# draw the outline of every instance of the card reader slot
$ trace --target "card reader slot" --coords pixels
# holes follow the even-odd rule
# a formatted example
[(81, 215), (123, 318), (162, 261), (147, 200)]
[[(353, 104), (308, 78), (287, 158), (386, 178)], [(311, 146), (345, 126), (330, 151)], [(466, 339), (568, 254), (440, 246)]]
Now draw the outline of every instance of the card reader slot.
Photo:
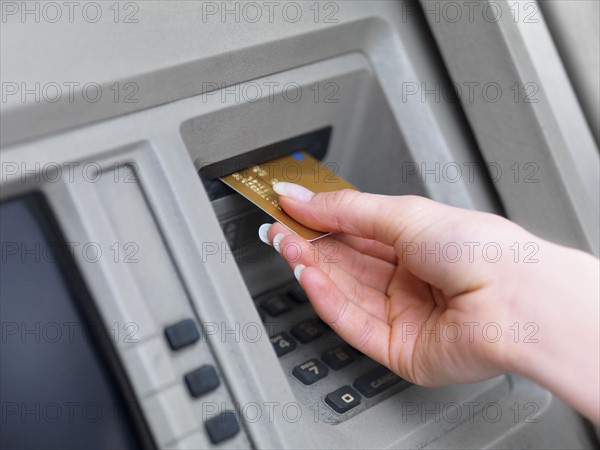
[(259, 148), (224, 160), (203, 166), (198, 172), (211, 201), (232, 194), (234, 191), (220, 182), (218, 178), (257, 164), (260, 164), (279, 157), (290, 154), (296, 151), (306, 151), (318, 160), (322, 160), (326, 154), (333, 127), (329, 126), (317, 130)]

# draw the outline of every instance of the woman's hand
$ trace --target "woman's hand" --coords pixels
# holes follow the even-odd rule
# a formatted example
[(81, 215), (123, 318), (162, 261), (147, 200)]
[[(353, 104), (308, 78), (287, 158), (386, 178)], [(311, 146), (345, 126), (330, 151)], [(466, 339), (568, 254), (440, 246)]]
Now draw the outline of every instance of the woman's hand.
[[(591, 256), (555, 245), (534, 236), (512, 222), (495, 215), (455, 208), (415, 196), (393, 197), (361, 193), (349, 190), (315, 194), (298, 185), (278, 182), (274, 187), (280, 195), (281, 205), (293, 218), (311, 228), (336, 233), (311, 244), (279, 224), (261, 226), (261, 238), (275, 247), (293, 269), (318, 315), (351, 345), (410, 381), (425, 386), (477, 381), (508, 371), (518, 371), (553, 389), (597, 422), (599, 397), (598, 262)], [(557, 357), (564, 358), (559, 364), (583, 364), (570, 371), (574, 383), (588, 381), (585, 395), (577, 395), (565, 386), (568, 381), (560, 378), (564, 367), (557, 368)], [(561, 323), (561, 318), (574, 316), (592, 322), (590, 327)], [(587, 340), (584, 351), (578, 338)]]

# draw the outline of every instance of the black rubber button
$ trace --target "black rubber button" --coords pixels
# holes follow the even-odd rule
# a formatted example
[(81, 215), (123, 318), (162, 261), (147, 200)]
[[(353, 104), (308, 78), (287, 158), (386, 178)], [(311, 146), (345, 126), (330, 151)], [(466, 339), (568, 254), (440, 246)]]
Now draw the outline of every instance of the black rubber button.
[(279, 358), (294, 350), (297, 345), (295, 340), (285, 332), (282, 332), (271, 337), (270, 340), (276, 353)]
[(205, 427), (210, 439), (213, 444), (219, 443), (236, 435), (240, 431), (240, 427), (234, 412), (232, 411), (225, 411), (205, 422)]
[(200, 333), (196, 324), (193, 319), (185, 319), (175, 324), (167, 327), (166, 326), (164, 332), (171, 349), (176, 350), (180, 349), (197, 341), (200, 339)]
[(273, 317), (275, 317), (285, 313), (291, 310), (291, 306), (287, 300), (283, 296), (277, 295), (268, 298), (260, 303), (260, 307), (268, 314)]
[(303, 384), (307, 385), (311, 385), (323, 378), (327, 376), (328, 372), (327, 367), (317, 360), (313, 359), (295, 367), (292, 372), (294, 376), (300, 380)]
[(325, 398), (325, 402), (330, 406), (338, 413), (342, 414), (357, 406), (361, 403), (361, 395), (349, 386), (344, 386), (329, 394)]
[(322, 322), (316, 319), (312, 319), (296, 325), (291, 329), (291, 333), (301, 342), (305, 344), (309, 342), (313, 341), (317, 339), (325, 333), (326, 329)]
[(303, 289), (299, 286), (295, 286), (295, 287), (291, 289), (288, 293), (288, 295), (291, 299), (297, 303), (302, 304), (307, 303), (309, 300), (306, 294)]
[(352, 363), (355, 359), (356, 351), (350, 347), (346, 345), (340, 345), (326, 351), (321, 355), (321, 359), (331, 368), (335, 370), (338, 370)]
[(220, 384), (219, 378), (215, 369), (212, 365), (205, 365), (194, 370), (186, 374), (184, 378), (191, 396), (195, 398), (199, 397), (217, 388)]
[(385, 367), (380, 365), (379, 367), (356, 379), (353, 385), (361, 394), (368, 398), (370, 398), (376, 395), (398, 383), (404, 380), (400, 377)]

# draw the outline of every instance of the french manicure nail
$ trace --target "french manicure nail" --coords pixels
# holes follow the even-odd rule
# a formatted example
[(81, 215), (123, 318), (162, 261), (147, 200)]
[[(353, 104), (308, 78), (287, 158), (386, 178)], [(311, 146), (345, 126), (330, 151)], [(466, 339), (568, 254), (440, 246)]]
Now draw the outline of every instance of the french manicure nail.
[(281, 253), (280, 247), (280, 243), (281, 241), (285, 236), (285, 234), (281, 233), (280, 233), (276, 235), (273, 240), (273, 246), (278, 253)]
[(299, 282), (300, 282), (300, 279), (302, 271), (305, 269), (305, 266), (301, 264), (300, 264), (296, 266), (294, 270), (294, 275)]
[(270, 245), (271, 244), (269, 240), (268, 239), (268, 232), (272, 224), (266, 223), (260, 226), (258, 230), (258, 233), (260, 240), (266, 244)]
[(294, 183), (284, 182), (278, 182), (273, 185), (273, 190), (280, 195), (285, 196), (291, 197), (291, 198), (304, 203), (308, 203), (312, 198), (315, 194), (308, 189), (300, 185)]

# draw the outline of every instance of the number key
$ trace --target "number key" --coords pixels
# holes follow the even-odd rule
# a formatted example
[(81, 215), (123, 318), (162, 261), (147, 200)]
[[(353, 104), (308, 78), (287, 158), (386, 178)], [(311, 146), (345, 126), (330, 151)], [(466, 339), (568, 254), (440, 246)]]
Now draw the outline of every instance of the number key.
[(355, 357), (356, 351), (350, 347), (346, 345), (340, 345), (328, 350), (322, 354), (321, 358), (331, 369), (338, 370), (350, 364), (354, 361)]
[(292, 372), (295, 377), (300, 380), (303, 384), (307, 385), (311, 385), (323, 378), (327, 376), (328, 372), (327, 367), (316, 359), (312, 359), (308, 361), (295, 367)]
[(342, 414), (355, 407), (361, 403), (361, 397), (359, 393), (350, 386), (344, 386), (329, 394), (325, 398), (325, 402), (337, 412)]
[(296, 343), (293, 338), (286, 333), (282, 332), (271, 337), (270, 340), (273, 346), (278, 357), (281, 357), (288, 353), (292, 351), (296, 348)]

